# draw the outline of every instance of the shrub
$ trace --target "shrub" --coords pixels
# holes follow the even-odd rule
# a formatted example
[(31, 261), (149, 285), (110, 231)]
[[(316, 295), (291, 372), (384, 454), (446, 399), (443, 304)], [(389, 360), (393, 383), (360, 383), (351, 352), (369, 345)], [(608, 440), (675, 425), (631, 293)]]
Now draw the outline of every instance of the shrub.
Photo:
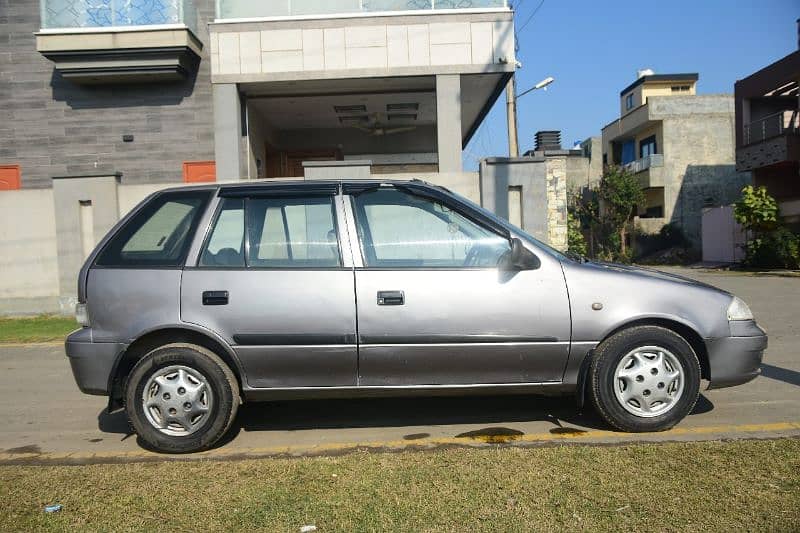
[(744, 227), (748, 235), (748, 241), (745, 247), (746, 256), (744, 262), (747, 266), (761, 268), (781, 268), (794, 269), (800, 267), (800, 238), (782, 224), (780, 217), (778, 204), (774, 198), (769, 195), (765, 187), (746, 186), (742, 191), (742, 198), (734, 204), (734, 218)]
[(567, 218), (567, 225), (568, 247), (569, 252), (583, 256), (587, 256), (587, 246), (586, 241), (582, 232), (581, 223), (579, 218), (568, 211)]
[(763, 268), (776, 268), (795, 269), (800, 268), (800, 237), (784, 227), (779, 227), (773, 230), (765, 232), (748, 242), (746, 246), (746, 253), (745, 264), (752, 267)]

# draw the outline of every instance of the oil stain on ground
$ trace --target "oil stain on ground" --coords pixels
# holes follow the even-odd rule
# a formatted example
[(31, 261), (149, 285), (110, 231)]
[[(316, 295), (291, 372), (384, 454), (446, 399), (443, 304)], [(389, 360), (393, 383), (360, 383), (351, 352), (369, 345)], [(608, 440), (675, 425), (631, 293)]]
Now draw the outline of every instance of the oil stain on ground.
[(588, 431), (575, 428), (567, 427), (556, 427), (549, 430), (551, 434), (573, 435), (577, 435), (586, 433)]
[(6, 449), (4, 453), (13, 454), (42, 454), (41, 448), (37, 445), (29, 445), (13, 448)]
[(466, 438), (493, 444), (501, 444), (511, 442), (520, 438), (525, 434), (521, 431), (509, 428), (499, 427), (489, 427), (481, 429), (463, 433), (456, 435), (456, 438)]

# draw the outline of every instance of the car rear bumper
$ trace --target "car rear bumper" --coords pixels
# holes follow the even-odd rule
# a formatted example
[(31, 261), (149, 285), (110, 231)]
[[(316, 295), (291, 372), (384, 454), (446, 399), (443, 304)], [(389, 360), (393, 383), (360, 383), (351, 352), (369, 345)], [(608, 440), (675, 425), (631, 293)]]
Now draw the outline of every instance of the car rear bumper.
[(710, 381), (709, 389), (723, 388), (742, 384), (752, 380), (760, 374), (760, 368), (764, 352), (768, 345), (768, 338), (764, 330), (759, 327), (754, 321), (749, 321), (745, 324), (732, 325), (732, 332), (735, 336), (706, 340), (709, 363)]
[(91, 334), (89, 329), (85, 328), (74, 332), (67, 337), (65, 344), (65, 348), (75, 380), (79, 388), (83, 393), (95, 395), (109, 395), (109, 380), (116, 358), (125, 348), (125, 344), (113, 343), (99, 343), (91, 342)]

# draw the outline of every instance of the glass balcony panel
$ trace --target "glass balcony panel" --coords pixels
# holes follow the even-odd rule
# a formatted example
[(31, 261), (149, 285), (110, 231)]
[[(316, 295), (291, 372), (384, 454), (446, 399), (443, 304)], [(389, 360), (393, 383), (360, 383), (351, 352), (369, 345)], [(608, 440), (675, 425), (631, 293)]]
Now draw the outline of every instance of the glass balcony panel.
[(217, 19), (264, 18), (286, 16), (328, 15), (335, 14), (351, 14), (392, 11), (447, 10), (486, 8), (505, 8), (507, 4), (506, 0), (269, 0), (257, 2), (250, 0), (217, 0)]
[(195, 10), (191, 0), (41, 0), (41, 25), (43, 29), (102, 28), (110, 27), (141, 26), (172, 24), (183, 24), (196, 31), (196, 21)]
[(300, 16), (307, 15), (321, 15), (354, 12), (360, 11), (360, 0), (293, 0), (290, 2), (291, 10), (291, 15), (296, 15)]

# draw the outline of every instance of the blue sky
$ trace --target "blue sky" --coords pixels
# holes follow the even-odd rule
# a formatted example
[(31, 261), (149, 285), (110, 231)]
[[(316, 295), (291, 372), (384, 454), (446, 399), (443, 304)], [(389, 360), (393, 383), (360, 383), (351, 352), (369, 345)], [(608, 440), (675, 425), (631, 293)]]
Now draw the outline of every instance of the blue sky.
[[(532, 148), (535, 131), (553, 129), (562, 130), (562, 146), (569, 147), (575, 141), (599, 134), (602, 127), (618, 116), (619, 92), (635, 79), (637, 68), (652, 68), (656, 73), (699, 72), (698, 92), (702, 94), (733, 93), (734, 82), (797, 49), (796, 19), (800, 17), (800, 0), (637, 0), (545, 0), (536, 15), (518, 36), (518, 59), (524, 65), (517, 73), (517, 91), (522, 92), (549, 75), (557, 80), (545, 91), (534, 91), (518, 101), (520, 152)], [(508, 154), (505, 111), (505, 96), (501, 96), (464, 152), (464, 164), (467, 169), (477, 169), (477, 158)], [(542, 0), (516, 0), (516, 24), (518, 30)]]

